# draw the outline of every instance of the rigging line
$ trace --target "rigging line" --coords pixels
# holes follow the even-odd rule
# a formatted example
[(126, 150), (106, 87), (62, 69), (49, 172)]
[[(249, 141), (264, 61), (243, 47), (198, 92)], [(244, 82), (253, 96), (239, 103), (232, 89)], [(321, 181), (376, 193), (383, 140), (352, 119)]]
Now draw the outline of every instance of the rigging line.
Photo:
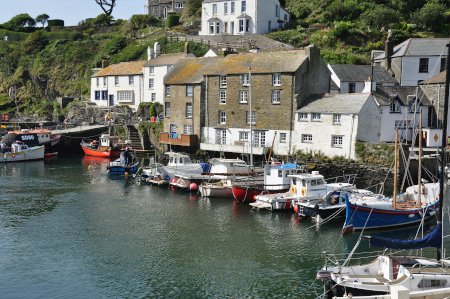
[(345, 206), (342, 207), (333, 213), (333, 214), (326, 218), (321, 222), (306, 228), (307, 230), (313, 228), (317, 226), (317, 224), (321, 225), (325, 224), (330, 221), (337, 217), (337, 215), (345, 209)]

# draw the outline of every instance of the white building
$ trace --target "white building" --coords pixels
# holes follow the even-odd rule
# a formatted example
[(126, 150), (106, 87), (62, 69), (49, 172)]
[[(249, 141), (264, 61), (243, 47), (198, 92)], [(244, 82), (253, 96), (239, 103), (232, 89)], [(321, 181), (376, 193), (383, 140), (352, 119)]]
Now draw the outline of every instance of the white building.
[(255, 34), (264, 34), (283, 27), (290, 19), (290, 15), (286, 10), (282, 8), (278, 0), (242, 0), (238, 1), (210, 0), (205, 0), (202, 4), (201, 30), (199, 35), (213, 35), (228, 34), (232, 35)]
[(160, 47), (158, 43), (155, 43), (154, 48), (148, 48), (148, 61), (144, 64), (144, 68), (143, 72), (144, 76), (143, 85), (143, 102), (157, 102), (163, 105), (164, 101), (164, 78), (166, 75), (179, 60), (188, 57), (195, 57), (195, 55), (187, 53), (189, 50), (187, 45), (185, 53), (165, 54), (160, 54)]
[[(335, 92), (338, 93), (369, 93), (374, 90), (375, 90), (376, 86), (391, 86), (398, 85), (397, 81), (390, 73), (380, 66), (362, 65), (340, 64), (336, 64), (332, 65), (328, 64), (328, 68), (330, 69), (332, 82), (337, 88)], [(372, 84), (372, 91), (370, 87)]]
[(307, 152), (320, 152), (330, 157), (337, 156), (341, 156), (355, 160), (355, 143), (357, 140), (369, 142), (377, 142), (381, 119), (381, 113), (378, 106), (371, 94), (354, 93), (356, 94), (343, 94), (327, 95), (319, 99), (313, 101), (296, 111), (293, 138), (294, 152), (300, 150)]
[(385, 47), (385, 51), (373, 51), (374, 64), (383, 66), (394, 74), (400, 85), (405, 86), (418, 86), (419, 82), (429, 79), (434, 76), (445, 70), (445, 61), (447, 54), (446, 45), (450, 42), (450, 38), (411, 38), (394, 47), (393, 48), (388, 36)]
[(143, 100), (143, 67), (146, 61), (135, 61), (133, 62), (124, 62), (108, 66), (95, 73), (91, 78), (91, 101), (101, 107), (112, 107), (118, 105), (127, 105), (135, 111), (139, 105)]

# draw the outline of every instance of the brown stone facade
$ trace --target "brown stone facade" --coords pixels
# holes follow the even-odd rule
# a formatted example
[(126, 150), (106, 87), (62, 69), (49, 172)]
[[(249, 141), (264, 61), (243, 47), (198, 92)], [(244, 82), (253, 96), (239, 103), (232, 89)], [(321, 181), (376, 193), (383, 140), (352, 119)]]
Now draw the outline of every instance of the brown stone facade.
[[(251, 74), (251, 87), (242, 85), (241, 80), (241, 75), (226, 75), (226, 88), (220, 87), (220, 76), (208, 76), (206, 80), (208, 88), (207, 93), (207, 117), (205, 125), (208, 127), (223, 128), (245, 128), (249, 127), (247, 120), (247, 113), (250, 108), (250, 99), (245, 103), (240, 103), (240, 91), (247, 91), (251, 97), (251, 105), (256, 117), (253, 128), (256, 130), (290, 130), (293, 107), (294, 89), (294, 73), (280, 73), (281, 77), (281, 83), (277, 86), (273, 86), (273, 74)], [(279, 91), (280, 95), (279, 103), (272, 103), (272, 91)], [(220, 90), (226, 90), (226, 103), (220, 103)], [(220, 120), (220, 112), (226, 112), (226, 122), (221, 124)]]
[[(201, 105), (204, 94), (204, 89), (202, 84), (187, 84), (185, 85), (165, 85), (170, 87), (170, 95), (165, 94), (164, 127), (164, 132), (171, 134), (171, 125), (175, 125), (175, 129), (177, 134), (177, 139), (180, 139), (184, 135), (197, 135), (197, 141), (200, 137), (201, 131), (201, 126), (203, 126), (204, 114), (204, 109)], [(191, 134), (185, 134), (185, 126), (191, 126), (192, 130)], [(170, 116), (167, 116), (167, 110), (166, 112), (167, 104), (165, 103), (170, 103)], [(188, 113), (187, 103), (191, 105), (190, 113)], [(192, 88), (192, 96), (190, 95), (188, 89)], [(176, 143), (175, 141), (167, 143)]]

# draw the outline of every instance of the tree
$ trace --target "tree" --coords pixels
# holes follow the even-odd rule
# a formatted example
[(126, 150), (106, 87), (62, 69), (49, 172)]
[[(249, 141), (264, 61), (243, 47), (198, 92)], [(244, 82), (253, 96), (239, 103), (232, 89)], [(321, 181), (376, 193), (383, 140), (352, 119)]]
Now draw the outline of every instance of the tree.
[(428, 2), (418, 11), (414, 15), (414, 20), (418, 26), (424, 29), (430, 29), (434, 31), (441, 31), (446, 23), (446, 18), (445, 13), (448, 8), (437, 0), (433, 0)]
[(376, 5), (372, 8), (370, 8), (361, 14), (360, 18), (361, 24), (370, 28), (380, 29), (382, 27), (388, 27), (392, 24), (396, 24), (400, 21), (401, 15), (395, 10), (384, 5)]
[(95, 1), (101, 8), (107, 16), (111, 16), (113, 9), (114, 8), (116, 4), (116, 0), (95, 0)]
[(45, 14), (41, 14), (37, 16), (35, 20), (37, 23), (41, 23), (42, 24), (42, 28), (44, 28), (46, 23), (47, 23), (48, 18), (49, 20), (49, 15)]
[(36, 23), (34, 19), (30, 16), (27, 14), (20, 14), (15, 16), (11, 19), (11, 20), (4, 24), (7, 30), (18, 31), (24, 30), (25, 27), (34, 27)]

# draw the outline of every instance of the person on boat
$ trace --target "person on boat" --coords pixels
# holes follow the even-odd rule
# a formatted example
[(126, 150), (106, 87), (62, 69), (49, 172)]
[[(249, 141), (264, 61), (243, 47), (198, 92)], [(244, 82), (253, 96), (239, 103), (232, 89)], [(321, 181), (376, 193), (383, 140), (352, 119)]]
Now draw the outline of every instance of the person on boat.
[(98, 141), (96, 140), (92, 140), (90, 143), (90, 147), (94, 149), (96, 149), (98, 146)]
[(120, 160), (121, 164), (126, 166), (130, 165), (132, 161), (132, 157), (131, 156), (129, 147), (127, 147), (126, 146), (125, 151), (122, 152), (120, 156)]
[(5, 153), (7, 150), (7, 146), (5, 142), (1, 141), (0, 144), (0, 151), (1, 153)]

